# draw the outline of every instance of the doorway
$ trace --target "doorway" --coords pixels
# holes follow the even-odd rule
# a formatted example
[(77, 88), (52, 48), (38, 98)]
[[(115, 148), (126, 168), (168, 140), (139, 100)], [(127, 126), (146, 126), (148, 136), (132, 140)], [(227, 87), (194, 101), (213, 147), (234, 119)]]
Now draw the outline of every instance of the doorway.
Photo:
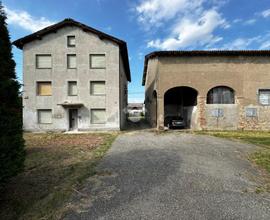
[(193, 117), (193, 110), (194, 108), (197, 104), (197, 96), (198, 92), (194, 89), (190, 87), (182, 86), (178, 87), (175, 87), (170, 89), (165, 93), (164, 98), (164, 126), (170, 125), (171, 121), (174, 120), (181, 121), (182, 126), (187, 129), (191, 128), (191, 124)]
[(69, 109), (69, 129), (70, 131), (77, 130), (78, 128), (78, 109)]

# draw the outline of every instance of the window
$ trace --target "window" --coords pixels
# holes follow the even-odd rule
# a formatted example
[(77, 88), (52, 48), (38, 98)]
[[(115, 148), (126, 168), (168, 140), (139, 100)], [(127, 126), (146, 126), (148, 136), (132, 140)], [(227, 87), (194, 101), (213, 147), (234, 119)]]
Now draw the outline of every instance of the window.
[(255, 108), (246, 108), (246, 117), (257, 117), (257, 109)]
[(90, 68), (97, 69), (104, 69), (106, 67), (105, 54), (90, 54)]
[(76, 44), (75, 37), (76, 36), (67, 36), (67, 46), (70, 47), (75, 47), (75, 42)]
[(36, 55), (36, 68), (41, 69), (48, 69), (52, 68), (52, 58), (50, 54), (38, 54), (40, 55)]
[(67, 57), (67, 68), (72, 69), (76, 69), (77, 65), (76, 54), (68, 54)]
[(52, 122), (52, 110), (50, 109), (41, 109), (43, 110), (38, 110), (38, 123), (41, 124), (51, 124)]
[(90, 94), (93, 95), (105, 95), (105, 81), (91, 81), (90, 84)]
[(220, 118), (218, 117), (223, 117), (224, 115), (224, 110), (219, 108), (217, 109), (212, 109), (211, 112), (211, 116), (213, 117)]
[(103, 124), (105, 123), (105, 119), (106, 113), (105, 109), (91, 109), (91, 123), (94, 124)]
[(259, 103), (263, 105), (270, 105), (270, 89), (260, 89), (259, 92)]
[(51, 96), (52, 94), (52, 86), (51, 82), (37, 82), (37, 95), (40, 96)]
[(217, 87), (213, 88), (208, 92), (207, 97), (207, 104), (233, 104), (235, 103), (234, 90), (228, 87), (222, 86), (221, 87)]
[(77, 88), (77, 82), (75, 81), (69, 81), (68, 84), (68, 95), (71, 96), (77, 96), (78, 93)]

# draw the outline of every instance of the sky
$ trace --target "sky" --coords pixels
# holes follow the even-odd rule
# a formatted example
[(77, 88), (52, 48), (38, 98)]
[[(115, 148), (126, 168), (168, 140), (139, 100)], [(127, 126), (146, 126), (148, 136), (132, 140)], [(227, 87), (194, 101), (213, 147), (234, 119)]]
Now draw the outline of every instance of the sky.
[[(270, 0), (75, 0), (1, 0), (4, 6), (8, 17), (7, 21), (12, 41), (25, 36), (54, 23), (56, 23), (66, 18), (72, 18), (87, 25), (114, 36), (127, 42), (131, 72), (132, 81), (129, 85), (129, 102), (144, 102), (144, 88), (142, 85), (142, 79), (144, 60), (144, 56), (153, 51), (158, 50), (219, 50), (270, 49)], [(14, 47), (13, 52), (17, 66), (16, 68), (18, 79), (22, 81), (22, 51)]]

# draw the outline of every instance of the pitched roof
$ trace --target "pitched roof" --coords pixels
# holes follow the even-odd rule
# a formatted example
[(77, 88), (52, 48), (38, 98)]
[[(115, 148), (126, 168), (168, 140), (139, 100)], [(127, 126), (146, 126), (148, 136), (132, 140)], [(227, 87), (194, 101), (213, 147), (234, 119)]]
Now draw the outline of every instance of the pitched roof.
[(13, 42), (14, 45), (20, 49), (22, 49), (24, 45), (32, 41), (37, 39), (41, 39), (44, 35), (46, 35), (50, 33), (54, 33), (59, 29), (66, 26), (75, 26), (80, 28), (84, 31), (86, 32), (90, 32), (95, 34), (101, 39), (106, 39), (111, 41), (119, 45), (121, 55), (122, 55), (125, 70), (128, 81), (131, 81), (130, 69), (129, 65), (128, 54), (127, 46), (126, 42), (107, 34), (93, 28), (69, 18), (67, 18), (60, 22), (53, 25), (47, 27), (32, 34), (28, 35)]
[(149, 59), (157, 57), (185, 57), (190, 56), (188, 57), (201, 56), (251, 56), (270, 56), (270, 50), (207, 50), (194, 50), (190, 51), (155, 51), (145, 56), (144, 66), (142, 84), (144, 87), (146, 78), (148, 61)]

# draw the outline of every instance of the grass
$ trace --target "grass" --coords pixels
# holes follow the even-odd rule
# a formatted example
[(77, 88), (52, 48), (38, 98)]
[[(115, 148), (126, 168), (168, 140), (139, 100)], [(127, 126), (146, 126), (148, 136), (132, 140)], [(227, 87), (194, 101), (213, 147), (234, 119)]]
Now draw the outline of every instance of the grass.
[[(198, 132), (195, 132), (201, 134), (206, 134), (218, 137), (231, 139), (234, 140), (238, 140), (253, 144), (258, 146), (258, 148), (254, 152), (249, 155), (249, 159), (254, 162), (259, 166), (264, 169), (270, 174), (270, 132), (258, 131), (202, 131)], [(267, 188), (270, 192), (270, 179), (268, 184), (267, 182)]]
[(104, 133), (102, 134), (76, 134), (72, 135), (58, 134), (25, 134), (26, 148), (27, 153), (24, 172), (12, 179), (10, 183), (0, 190), (1, 195), (0, 200), (0, 213), (1, 219), (9, 220), (24, 219), (30, 220), (43, 219), (60, 219), (63, 212), (63, 208), (71, 195), (83, 182), (87, 178), (95, 174), (95, 169), (96, 165), (106, 152), (117, 135), (116, 133)]

